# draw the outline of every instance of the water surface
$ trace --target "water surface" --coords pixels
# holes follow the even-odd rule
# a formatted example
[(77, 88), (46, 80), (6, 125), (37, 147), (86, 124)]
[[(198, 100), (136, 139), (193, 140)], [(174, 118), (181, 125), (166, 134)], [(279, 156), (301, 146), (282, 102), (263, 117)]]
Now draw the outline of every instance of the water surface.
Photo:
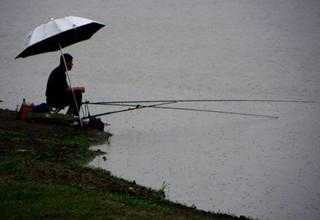
[[(72, 0), (62, 3), (58, 0), (46, 1), (4, 0), (0, 5), (0, 99), (5, 101), (0, 107), (14, 109), (21, 103), (23, 97), (32, 102), (39, 103), (45, 100), (44, 94), (48, 73), (58, 64), (58, 53), (48, 53), (24, 59), (13, 59), (23, 48), (23, 40), (29, 31), (38, 24), (48, 21), (50, 17), (60, 17), (68, 15), (82, 16), (103, 22), (108, 25), (89, 40), (64, 49), (75, 57), (71, 78), (74, 85), (82, 85), (87, 88), (86, 99), (94, 101), (149, 99), (298, 99), (319, 101), (320, 90), (319, 57), (320, 45), (319, 16), (320, 2), (315, 0), (224, 1), (218, 0), (146, 1), (113, 1), (93, 0), (89, 2), (82, 0)], [(319, 161), (320, 125), (319, 121), (320, 109), (319, 104), (283, 103), (201, 103), (182, 106), (273, 115), (279, 116), (278, 120), (222, 114), (187, 112), (151, 109), (111, 115), (102, 119), (112, 124), (109, 129), (114, 134), (110, 145), (99, 146), (107, 153), (107, 162), (98, 158), (91, 163), (109, 170), (117, 175), (157, 189), (165, 182), (167, 198), (206, 210), (227, 212), (266, 219), (320, 219)], [(114, 108), (91, 108), (92, 113), (107, 111)]]

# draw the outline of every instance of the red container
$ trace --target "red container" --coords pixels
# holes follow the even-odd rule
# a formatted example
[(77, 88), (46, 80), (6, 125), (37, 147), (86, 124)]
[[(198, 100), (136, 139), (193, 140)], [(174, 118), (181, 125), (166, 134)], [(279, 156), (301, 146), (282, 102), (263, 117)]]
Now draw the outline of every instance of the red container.
[(31, 114), (33, 107), (34, 106), (26, 104), (22, 104), (19, 111), (19, 119), (22, 120), (27, 120), (29, 115), (30, 112)]

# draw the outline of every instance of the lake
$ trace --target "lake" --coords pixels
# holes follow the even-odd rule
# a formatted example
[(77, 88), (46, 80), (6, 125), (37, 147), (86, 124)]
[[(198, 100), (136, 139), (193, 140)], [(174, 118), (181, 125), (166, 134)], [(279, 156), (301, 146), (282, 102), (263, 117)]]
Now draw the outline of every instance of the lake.
[[(280, 117), (276, 119), (249, 116), (149, 108), (125, 113), (115, 114), (101, 118), (112, 126), (105, 128), (114, 134), (111, 143), (95, 147), (106, 152), (107, 161), (99, 157), (89, 164), (107, 169), (116, 175), (155, 189), (164, 187), (168, 199), (206, 210), (225, 212), (262, 219), (320, 219), (320, 172), (320, 104), (320, 63), (320, 2), (316, 0), (260, 0), (225, 1), (219, 0), (183, 0), (179, 1), (131, 0), (93, 0), (89, 3), (83, 0), (57, 1), (29, 0), (3, 0), (0, 6), (0, 92), (1, 108), (15, 109), (24, 99), (37, 104), (45, 101), (44, 92), (49, 73), (59, 62), (58, 53), (50, 53), (14, 60), (15, 56), (22, 51), (25, 37), (35, 26), (55, 18), (71, 15), (89, 18), (105, 23), (106, 27), (102, 29), (89, 40), (63, 49), (74, 56), (74, 68), (70, 75), (73, 85), (86, 86), (85, 100), (95, 101), (169, 99), (259, 99), (282, 100), (311, 100), (319, 103), (235, 102), (179, 103), (170, 106), (270, 115)], [(111, 111), (119, 108), (104, 106), (92, 106), (91, 113)]]

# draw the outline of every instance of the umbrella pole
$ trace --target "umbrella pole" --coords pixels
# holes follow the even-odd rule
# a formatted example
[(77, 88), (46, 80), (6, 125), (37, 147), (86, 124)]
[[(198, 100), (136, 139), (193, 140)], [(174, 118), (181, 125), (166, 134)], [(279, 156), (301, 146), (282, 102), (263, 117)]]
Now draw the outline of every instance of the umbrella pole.
[(65, 57), (64, 57), (62, 49), (60, 43), (59, 45), (59, 50), (61, 54), (62, 58), (63, 56), (63, 60), (65, 67), (66, 71), (66, 75), (71, 88), (71, 91), (74, 103), (78, 113), (79, 121), (82, 128), (83, 126), (82, 118), (80, 116), (80, 112), (81, 106), (78, 106), (74, 92), (71, 85), (71, 81), (69, 75), (69, 71), (67, 67)]

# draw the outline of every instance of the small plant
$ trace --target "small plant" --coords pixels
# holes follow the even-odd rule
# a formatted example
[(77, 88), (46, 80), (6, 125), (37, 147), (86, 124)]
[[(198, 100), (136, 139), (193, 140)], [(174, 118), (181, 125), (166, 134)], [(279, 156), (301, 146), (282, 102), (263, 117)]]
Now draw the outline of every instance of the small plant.
[(164, 196), (165, 194), (165, 192), (169, 185), (169, 184), (164, 181), (163, 181), (161, 186), (159, 190), (159, 192), (163, 194)]

